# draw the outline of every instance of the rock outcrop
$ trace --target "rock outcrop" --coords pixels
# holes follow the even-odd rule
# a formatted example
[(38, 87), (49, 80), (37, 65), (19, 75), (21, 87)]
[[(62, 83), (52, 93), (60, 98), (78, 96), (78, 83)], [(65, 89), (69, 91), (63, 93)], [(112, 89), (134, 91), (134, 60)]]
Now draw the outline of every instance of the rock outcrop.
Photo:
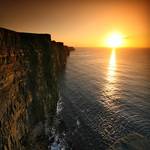
[(57, 101), (59, 99), (57, 86), (57, 82), (56, 82), (58, 74), (64, 69), (66, 65), (67, 57), (69, 53), (74, 48), (65, 46), (63, 43), (52, 41), (50, 35), (46, 34), (42, 34), (22, 33), (11, 31), (0, 27), (0, 149), (8, 150), (39, 149), (44, 149), (44, 143), (42, 146), (42, 143), (47, 135), (52, 124), (55, 113)]

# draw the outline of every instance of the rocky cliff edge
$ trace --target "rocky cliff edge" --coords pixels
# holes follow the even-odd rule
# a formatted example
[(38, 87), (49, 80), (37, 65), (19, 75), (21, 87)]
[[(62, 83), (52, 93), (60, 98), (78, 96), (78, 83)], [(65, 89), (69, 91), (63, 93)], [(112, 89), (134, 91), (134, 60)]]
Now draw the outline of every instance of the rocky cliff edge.
[(46, 149), (44, 140), (49, 131), (50, 131), (53, 120), (54, 114), (55, 116), (56, 105), (59, 98), (58, 94), (57, 83), (57, 77), (60, 72), (65, 68), (67, 60), (67, 56), (69, 56), (70, 51), (74, 50), (74, 48), (65, 46), (60, 42), (51, 41), (51, 36), (48, 34), (43, 34), (23, 33), (12, 31), (2, 28), (0, 28), (0, 149), (8, 150), (41, 149)]

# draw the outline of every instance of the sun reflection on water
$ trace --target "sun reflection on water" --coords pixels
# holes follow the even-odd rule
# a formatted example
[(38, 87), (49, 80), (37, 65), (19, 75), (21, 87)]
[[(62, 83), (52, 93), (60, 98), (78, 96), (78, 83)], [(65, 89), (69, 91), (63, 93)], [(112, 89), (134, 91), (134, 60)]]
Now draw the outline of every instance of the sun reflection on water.
[(116, 48), (112, 49), (110, 57), (108, 61), (107, 71), (106, 75), (106, 79), (107, 81), (104, 87), (104, 94), (103, 92), (105, 99), (105, 105), (110, 109), (111, 109), (115, 108), (115, 104), (114, 102), (116, 99), (116, 92), (115, 94), (116, 90), (116, 66), (117, 68), (116, 63), (116, 49), (114, 49)]
[(112, 49), (111, 55), (109, 60), (108, 71), (107, 78), (109, 82), (113, 82), (115, 80), (116, 66), (116, 49), (114, 49), (116, 48)]

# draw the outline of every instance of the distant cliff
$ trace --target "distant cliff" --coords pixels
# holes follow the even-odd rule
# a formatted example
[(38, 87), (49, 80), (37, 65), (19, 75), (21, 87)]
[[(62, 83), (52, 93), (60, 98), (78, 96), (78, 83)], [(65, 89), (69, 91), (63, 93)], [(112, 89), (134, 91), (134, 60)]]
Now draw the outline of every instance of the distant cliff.
[(75, 49), (74, 48), (65, 46), (63, 43), (52, 41), (50, 35), (46, 34), (42, 34), (22, 33), (11, 31), (6, 29), (0, 28), (0, 149), (8, 150), (39, 149), (45, 149), (45, 146), (42, 142), (48, 133), (52, 123), (54, 115), (55, 115), (56, 105), (59, 98), (58, 95), (57, 82), (56, 82), (58, 74), (65, 68), (68, 56), (70, 51)]

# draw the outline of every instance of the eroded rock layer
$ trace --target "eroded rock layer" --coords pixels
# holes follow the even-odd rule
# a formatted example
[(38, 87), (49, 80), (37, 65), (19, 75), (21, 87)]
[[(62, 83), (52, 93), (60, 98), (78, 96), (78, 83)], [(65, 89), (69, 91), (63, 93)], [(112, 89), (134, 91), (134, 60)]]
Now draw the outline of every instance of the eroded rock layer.
[(56, 108), (58, 97), (57, 83), (56, 82), (58, 73), (63, 70), (66, 64), (67, 57), (69, 53), (73, 48), (65, 46), (63, 43), (51, 41), (50, 35), (46, 34), (42, 34), (22, 33), (11, 31), (6, 29), (0, 28), (0, 149), (8, 150), (31, 149), (44, 149), (44, 146), (40, 148), (42, 146), (42, 142), (48, 132), (49, 128), (51, 127)]

